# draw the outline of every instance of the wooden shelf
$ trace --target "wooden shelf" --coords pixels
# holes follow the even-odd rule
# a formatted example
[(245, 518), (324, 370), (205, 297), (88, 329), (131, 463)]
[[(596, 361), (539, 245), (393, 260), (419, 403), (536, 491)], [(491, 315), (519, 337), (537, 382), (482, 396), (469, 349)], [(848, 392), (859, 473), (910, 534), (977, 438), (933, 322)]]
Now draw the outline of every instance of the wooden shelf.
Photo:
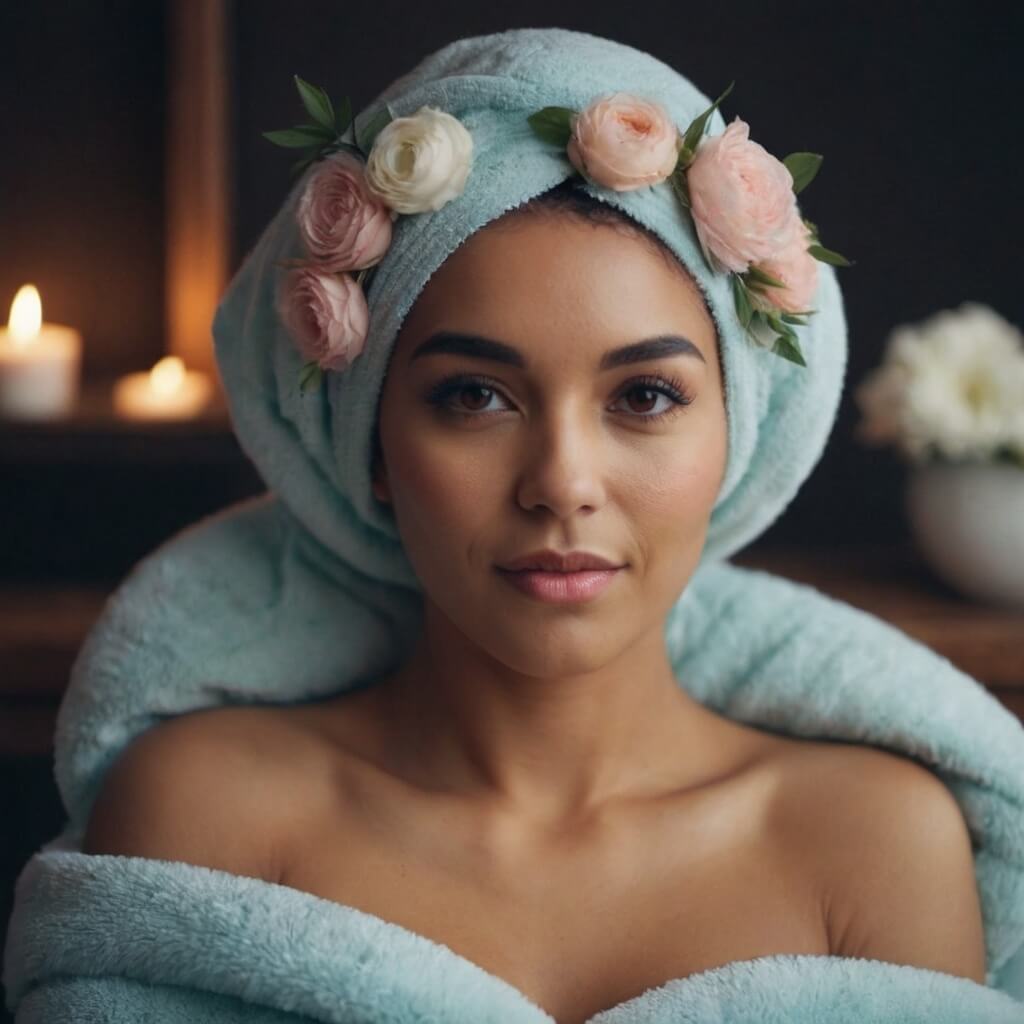
[[(965, 600), (935, 578), (912, 549), (904, 547), (862, 547), (854, 549), (772, 547), (745, 551), (732, 560), (735, 564), (788, 577), (878, 616), (935, 650), (990, 689), (1009, 708), (1024, 720), (1024, 658), (1020, 641), (1024, 633), (1024, 611), (987, 607)], [(51, 748), (54, 718), (75, 656), (111, 591), (108, 587), (76, 585), (21, 585), (0, 587), (0, 754), (44, 753)]]
[(0, 587), (0, 699), (35, 703), (58, 702), (67, 684), (71, 665), (88, 632), (97, 619), (111, 591), (108, 587), (77, 585), (25, 585)]
[[(112, 397), (115, 378), (100, 376), (83, 381), (76, 405), (68, 415), (46, 419), (25, 419), (0, 416), (0, 463), (15, 464), (66, 463), (112, 455), (125, 459), (138, 458), (156, 464), (165, 458), (177, 461), (193, 459), (200, 462), (230, 458), (238, 451), (227, 405), (219, 388), (214, 388), (214, 396), (208, 406), (194, 417), (182, 420), (130, 420), (115, 414)], [(174, 445), (152, 443), (173, 439)]]

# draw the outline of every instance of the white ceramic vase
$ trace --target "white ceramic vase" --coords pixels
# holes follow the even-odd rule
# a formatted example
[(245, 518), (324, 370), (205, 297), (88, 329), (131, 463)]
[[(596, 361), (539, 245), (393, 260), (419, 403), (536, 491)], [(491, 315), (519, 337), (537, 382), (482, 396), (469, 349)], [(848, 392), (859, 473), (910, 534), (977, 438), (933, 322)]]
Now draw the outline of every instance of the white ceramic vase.
[(1024, 467), (996, 462), (935, 463), (912, 466), (905, 494), (905, 508), (919, 551), (937, 575), (964, 595), (986, 603), (1024, 609)]

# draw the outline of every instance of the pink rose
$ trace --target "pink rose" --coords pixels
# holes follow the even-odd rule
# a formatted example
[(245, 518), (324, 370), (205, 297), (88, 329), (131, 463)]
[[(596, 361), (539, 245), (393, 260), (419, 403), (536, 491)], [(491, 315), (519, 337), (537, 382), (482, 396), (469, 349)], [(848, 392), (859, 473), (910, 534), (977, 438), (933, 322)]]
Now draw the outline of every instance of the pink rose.
[(774, 279), (784, 282), (785, 287), (765, 286), (764, 291), (758, 293), (758, 297), (766, 299), (771, 305), (785, 312), (796, 313), (808, 311), (818, 285), (818, 260), (806, 250), (812, 239), (811, 233), (797, 216), (798, 227), (791, 242), (782, 251), (755, 265)]
[(382, 259), (391, 242), (393, 217), (391, 209), (367, 187), (363, 164), (359, 158), (343, 150), (324, 159), (310, 178), (299, 200), (297, 211), (298, 225), (307, 249), (323, 271), (332, 273), (373, 266)]
[(324, 370), (343, 370), (362, 352), (368, 331), (369, 312), (362, 288), (350, 274), (331, 275), (307, 266), (291, 270), (283, 279), (278, 296), (278, 311), (299, 351), (309, 360), (315, 360)]
[(675, 169), (682, 140), (667, 110), (657, 102), (622, 92), (616, 92), (594, 102), (574, 117), (572, 134), (567, 145), (567, 154), (574, 167), (595, 183), (620, 192), (658, 183), (668, 177)]
[(702, 245), (730, 272), (745, 272), (751, 263), (766, 259), (790, 244), (794, 239), (796, 201), (791, 174), (784, 164), (748, 138), (749, 126), (737, 116), (723, 133), (703, 140), (686, 172), (693, 219)]

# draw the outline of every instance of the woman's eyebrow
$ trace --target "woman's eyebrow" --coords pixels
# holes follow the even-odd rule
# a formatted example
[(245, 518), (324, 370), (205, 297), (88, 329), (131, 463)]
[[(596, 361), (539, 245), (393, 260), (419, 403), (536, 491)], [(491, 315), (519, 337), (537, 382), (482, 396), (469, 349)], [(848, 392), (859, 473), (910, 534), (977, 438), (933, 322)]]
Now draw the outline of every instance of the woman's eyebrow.
[[(515, 348), (504, 342), (461, 332), (440, 331), (431, 335), (416, 348), (409, 358), (409, 363), (428, 354), (446, 353), (462, 355), (499, 362), (521, 369), (528, 369), (527, 359)], [(689, 355), (706, 362), (701, 351), (691, 340), (678, 335), (667, 334), (656, 336), (607, 351), (601, 358), (598, 369), (602, 371), (623, 365), (676, 355)]]

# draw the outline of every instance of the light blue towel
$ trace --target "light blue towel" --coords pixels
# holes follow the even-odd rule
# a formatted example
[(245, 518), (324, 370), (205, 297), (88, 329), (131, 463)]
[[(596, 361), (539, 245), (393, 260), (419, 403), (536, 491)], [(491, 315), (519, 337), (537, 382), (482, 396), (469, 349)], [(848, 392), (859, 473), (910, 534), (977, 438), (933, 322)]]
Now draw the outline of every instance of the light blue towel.
[[(377, 916), (283, 887), (210, 869), (136, 858), (91, 857), (55, 849), (34, 858), (23, 879), (21, 957), (34, 968), (15, 980), (14, 1000), (21, 999), (16, 1024), (81, 1024), (88, 1021), (122, 1024), (296, 1024), (309, 1021), (368, 1024), (555, 1024), (555, 1019), (511, 985), (442, 945)], [(732, 963), (660, 985), (591, 1017), (587, 1024), (1020, 1024), (1024, 1007), (1009, 995), (953, 975), (877, 961), (808, 955), (779, 955)]]
[[(550, 1024), (551, 1018), (510, 985), (444, 946), (373, 915), (282, 886), (183, 863), (81, 854), (82, 832), (105, 773), (128, 742), (166, 716), (218, 705), (302, 701), (365, 684), (399, 666), (411, 649), (421, 621), (422, 597), (389, 511), (370, 494), (370, 434), (390, 347), (402, 318), (430, 274), (463, 239), (508, 207), (559, 182), (573, 170), (564, 157), (533, 135), (524, 118), (546, 104), (580, 107), (611, 88), (658, 96), (683, 128), (711, 102), (677, 72), (642, 52), (595, 36), (558, 29), (524, 29), (461, 40), (431, 55), (359, 114), (363, 124), (386, 98), (397, 117), (428, 103), (458, 115), (473, 133), (477, 163), (463, 195), (437, 212), (398, 219), (391, 249), (370, 285), (371, 333), (364, 352), (345, 374), (328, 374), (325, 392), (299, 397), (296, 380), (302, 360), (278, 323), (272, 302), (277, 260), (300, 253), (293, 221), (299, 182), (232, 282), (213, 325), (236, 432), (273, 493), (237, 504), (186, 529), (141, 561), (113, 595), (78, 656), (58, 720), (54, 772), (69, 817), (65, 830), (31, 858), (20, 876), (3, 958), (6, 1001), (19, 1023), (79, 1021), (245, 1022), (325, 1021), (372, 1024)], [(874, 618), (805, 586), (726, 562), (779, 516), (820, 457), (838, 405), (846, 359), (846, 325), (835, 271), (822, 263), (817, 309), (803, 340), (806, 369), (748, 344), (736, 320), (727, 281), (708, 273), (691, 230), (667, 187), (617, 194), (593, 190), (663, 236), (705, 289), (719, 329), (727, 385), (728, 465), (700, 565), (666, 621), (665, 639), (676, 677), (697, 700), (738, 721), (788, 735), (867, 743), (915, 758), (934, 769), (958, 799), (971, 833), (985, 925), (988, 985), (915, 967), (836, 957), (774, 956), (739, 962), (668, 983), (594, 1017), (591, 1024), (761, 1024), (1024, 1022), (1024, 775), (1024, 729), (985, 689), (930, 650)], [(707, 132), (725, 128), (717, 111)]]

